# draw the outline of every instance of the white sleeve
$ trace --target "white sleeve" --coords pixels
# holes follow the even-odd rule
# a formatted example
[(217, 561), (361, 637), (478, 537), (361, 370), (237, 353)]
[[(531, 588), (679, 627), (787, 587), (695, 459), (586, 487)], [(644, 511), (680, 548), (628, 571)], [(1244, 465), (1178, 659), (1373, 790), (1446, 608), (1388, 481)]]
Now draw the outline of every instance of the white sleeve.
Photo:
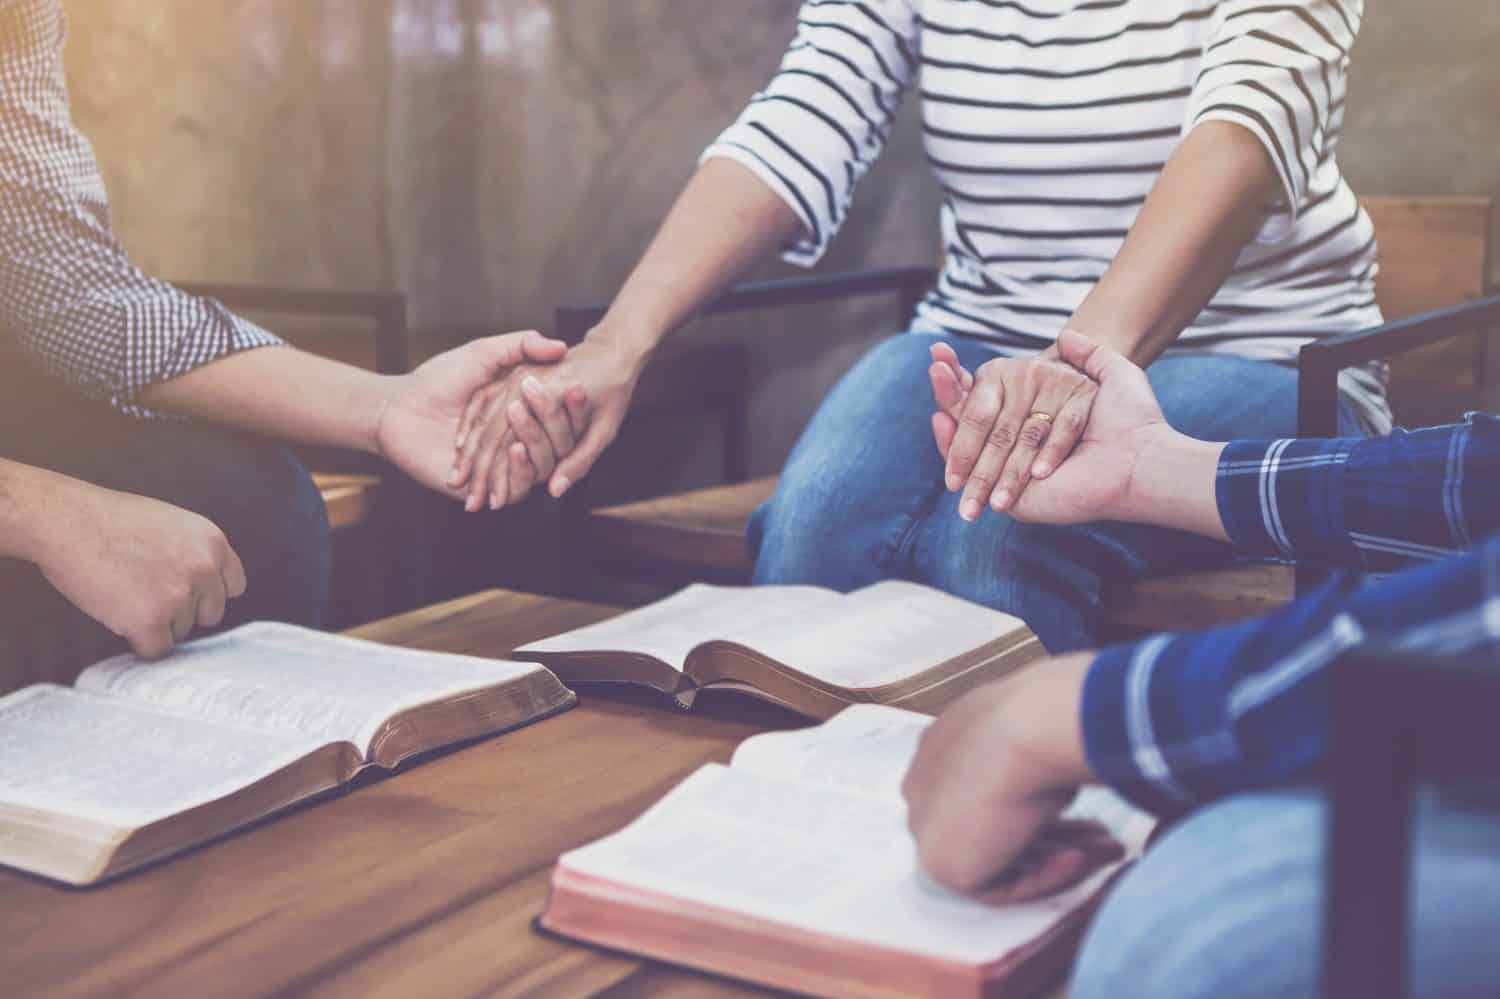
[(746, 110), (705, 152), (702, 158), (725, 157), (741, 163), (786, 202), (803, 222), (803, 230), (783, 254), (789, 262), (811, 267), (821, 257), (846, 216), (856, 184), (880, 154), (892, 128), (895, 113), (919, 66), (919, 19), (915, 0), (805, 0), (799, 14), (797, 34), (770, 84), (753, 98)]
[(1350, 52), (1362, 21), (1363, 0), (1318, 0), (1269, 4), (1259, 0), (1235, 0), (1220, 5), (1194, 90), (1188, 120), (1191, 127), (1208, 120), (1230, 121), (1246, 128), (1259, 139), (1272, 160), (1282, 188), (1282, 199), (1261, 238), (1267, 241), (1286, 234), (1305, 203), (1319, 169), (1328, 166), (1341, 122)]

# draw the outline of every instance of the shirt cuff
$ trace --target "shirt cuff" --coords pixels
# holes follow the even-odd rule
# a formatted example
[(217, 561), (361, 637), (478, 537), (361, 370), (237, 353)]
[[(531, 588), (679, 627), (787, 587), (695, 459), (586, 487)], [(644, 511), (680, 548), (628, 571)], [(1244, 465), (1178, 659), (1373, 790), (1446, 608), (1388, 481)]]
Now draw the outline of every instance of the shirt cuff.
[(1216, 497), (1220, 516), (1231, 541), (1240, 552), (1285, 558), (1320, 559), (1339, 562), (1346, 556), (1340, 497), (1341, 471), (1355, 442), (1345, 439), (1293, 439), (1269, 441), (1242, 441), (1229, 443), (1221, 454), (1216, 482)]

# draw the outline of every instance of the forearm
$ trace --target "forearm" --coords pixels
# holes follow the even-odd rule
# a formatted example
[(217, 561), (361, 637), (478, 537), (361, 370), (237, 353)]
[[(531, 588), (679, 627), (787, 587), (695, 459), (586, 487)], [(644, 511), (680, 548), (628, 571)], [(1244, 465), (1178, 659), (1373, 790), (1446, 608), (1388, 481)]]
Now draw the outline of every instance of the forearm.
[(1214, 296), (1242, 250), (1263, 223), (1277, 183), (1275, 170), (1261, 143), (1247, 130), (1230, 122), (1208, 121), (1191, 130), (1168, 160), (1114, 261), (1068, 322), (1068, 326), (1110, 345), (1143, 367), (1160, 355)]
[(245, 351), (217, 359), (178, 377), (149, 386), (140, 393), (140, 400), (150, 408), (285, 440), (376, 452), (376, 432), (393, 380), (355, 367), (284, 346)]
[(1116, 506), (1104, 512), (1104, 519), (1143, 524), (1190, 532), (1221, 541), (1231, 541), (1219, 507), (1217, 488), (1220, 460), (1225, 444), (1195, 440), (1162, 424), (1149, 446), (1143, 449), (1132, 470), (1129, 482)]
[(1088, 673), (1082, 697), (1083, 731), (1090, 767), (1110, 784), (1149, 809), (1175, 810), (1241, 790), (1278, 785), (1311, 773), (1325, 760), (1331, 728), (1331, 666), (1345, 650), (1370, 638), (1385, 638), (1414, 647), (1431, 647), (1435, 641), (1454, 654), (1496, 645), (1483, 610), (1494, 602), (1500, 539), (1493, 539), (1478, 550), (1366, 583), (1354, 575), (1340, 575), (1316, 590), (1268, 615), (1196, 634), (1158, 636), (1101, 651)]
[(746, 168), (724, 158), (710, 158), (698, 169), (678, 198), (659, 231), (592, 336), (612, 339), (638, 357), (648, 356), (661, 341), (769, 253), (793, 238), (801, 224), (794, 211)]
[(79, 489), (100, 488), (56, 472), (0, 458), (0, 556), (36, 563), (41, 563), (56, 532), (58, 518), (67, 516), (70, 509), (69, 494)]

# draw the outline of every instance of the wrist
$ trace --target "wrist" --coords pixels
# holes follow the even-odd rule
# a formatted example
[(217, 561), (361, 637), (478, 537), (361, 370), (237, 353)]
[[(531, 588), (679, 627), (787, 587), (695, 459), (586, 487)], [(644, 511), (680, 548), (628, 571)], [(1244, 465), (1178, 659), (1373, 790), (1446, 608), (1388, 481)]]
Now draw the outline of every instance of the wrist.
[(365, 399), (355, 406), (355, 411), (361, 415), (353, 429), (353, 439), (347, 444), (351, 449), (360, 450), (378, 457), (385, 457), (382, 441), (385, 422), (393, 408), (405, 381), (412, 376), (408, 375), (371, 375), (374, 380), (361, 394)]
[(613, 319), (608, 315), (599, 324), (590, 330), (584, 342), (606, 351), (634, 377), (639, 376), (666, 336), (666, 331), (660, 327), (652, 324)]
[(1006, 701), (1004, 730), (1007, 738), (1007, 754), (1020, 763), (1031, 776), (1034, 792), (1041, 794), (1073, 788), (1095, 780), (1086, 757), (1082, 731), (1081, 710), (1084, 681), (1094, 657), (1094, 652), (1084, 651), (1047, 659), (1022, 671), (1006, 682), (1012, 685), (1012, 696)]
[(1111, 512), (1110, 519), (1179, 529), (1221, 539), (1226, 537), (1218, 513), (1216, 488), (1218, 465), (1224, 444), (1197, 440), (1173, 429), (1164, 422), (1152, 428), (1146, 445), (1138, 453), (1118, 509)]

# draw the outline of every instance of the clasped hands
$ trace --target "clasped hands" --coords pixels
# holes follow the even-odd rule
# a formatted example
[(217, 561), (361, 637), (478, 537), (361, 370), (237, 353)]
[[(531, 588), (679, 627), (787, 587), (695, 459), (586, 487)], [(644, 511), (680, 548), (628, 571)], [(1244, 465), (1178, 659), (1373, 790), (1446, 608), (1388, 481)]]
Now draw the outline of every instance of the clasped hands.
[(995, 358), (971, 373), (963, 368), (950, 345), (940, 342), (932, 346), (930, 374), (936, 407), (932, 417), (933, 434), (945, 464), (945, 484), (950, 491), (964, 490), (958, 509), (965, 520), (976, 520), (987, 506), (1020, 520), (1064, 524), (1127, 518), (1125, 509), (1134, 472), (1147, 448), (1171, 433), (1143, 371), (1119, 353), (1073, 330), (1064, 330), (1054, 347), (1035, 358)]

